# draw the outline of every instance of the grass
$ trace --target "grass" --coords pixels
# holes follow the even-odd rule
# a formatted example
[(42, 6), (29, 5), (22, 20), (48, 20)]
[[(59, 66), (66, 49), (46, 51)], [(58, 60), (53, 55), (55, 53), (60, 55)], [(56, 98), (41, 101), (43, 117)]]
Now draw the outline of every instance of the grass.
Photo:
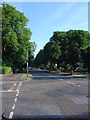
[(22, 74), (21, 78), (25, 80), (26, 79), (29, 79), (29, 81), (32, 76), (32, 74), (28, 74), (28, 78), (27, 78), (27, 74), (25, 73), (26, 74)]

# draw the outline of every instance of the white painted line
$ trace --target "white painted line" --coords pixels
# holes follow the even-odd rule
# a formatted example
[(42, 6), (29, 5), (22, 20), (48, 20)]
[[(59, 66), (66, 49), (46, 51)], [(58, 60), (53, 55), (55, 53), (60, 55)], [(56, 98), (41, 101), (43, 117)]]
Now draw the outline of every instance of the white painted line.
[(9, 119), (12, 119), (13, 116), (13, 112), (10, 112)]
[(11, 89), (7, 91), (9, 92), (13, 91), (11, 90)]
[(15, 103), (12, 108), (14, 111), (15, 107)]
[(19, 90), (20, 88), (20, 86), (18, 86), (16, 90)]
[(22, 83), (22, 82), (20, 82), (19, 84), (21, 87)]
[(68, 83), (75, 86), (79, 87), (81, 86), (74, 83), (67, 81)]
[(16, 86), (16, 83), (13, 85)]
[(17, 92), (16, 97), (19, 95)]
[(60, 79), (58, 80), (62, 80), (64, 79)]
[(16, 97), (14, 101), (15, 101), (16, 103), (17, 99)]
[(0, 91), (1, 92), (17, 92), (13, 90), (14, 91), (11, 90), (7, 90), (9, 91)]
[(15, 90), (17, 91), (17, 94), (19, 94), (19, 90)]

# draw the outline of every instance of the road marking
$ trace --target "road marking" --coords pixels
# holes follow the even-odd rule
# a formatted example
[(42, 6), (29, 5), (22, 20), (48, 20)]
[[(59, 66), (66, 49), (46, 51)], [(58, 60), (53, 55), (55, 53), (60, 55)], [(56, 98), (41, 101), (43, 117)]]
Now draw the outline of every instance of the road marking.
[(74, 83), (67, 81), (67, 83), (68, 83), (75, 86), (79, 87), (81, 86)]
[(15, 101), (16, 103), (17, 99), (16, 97), (14, 101)]
[(11, 92), (13, 90), (8, 90), (8, 92)]
[(12, 108), (14, 111), (15, 107), (15, 103)]
[(4, 91), (0, 91), (1, 92), (15, 92), (17, 91), (11, 90), (5, 91), (4, 89)]
[(21, 87), (22, 83), (22, 82), (20, 82), (19, 84)]
[(58, 80), (62, 80), (64, 79), (60, 79)]
[(13, 112), (10, 112), (9, 119), (12, 119), (13, 116)]
[(16, 86), (16, 83), (13, 85)]
[(16, 83), (7, 91), (11, 92), (14, 88), (16, 85)]
[(19, 90), (22, 83), (23, 82), (20, 82), (16, 90)]
[(19, 94), (19, 90), (15, 90), (17, 91), (17, 94)]
[(17, 92), (16, 97), (19, 95)]
[(20, 88), (20, 86), (18, 86), (16, 90), (19, 90)]

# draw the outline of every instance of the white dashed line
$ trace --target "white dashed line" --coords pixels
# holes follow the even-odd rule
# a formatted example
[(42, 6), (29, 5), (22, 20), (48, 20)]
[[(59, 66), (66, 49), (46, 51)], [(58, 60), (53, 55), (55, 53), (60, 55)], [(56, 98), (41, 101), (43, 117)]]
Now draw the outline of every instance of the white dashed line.
[(16, 86), (16, 83), (13, 85)]
[(17, 94), (19, 94), (19, 90), (15, 90), (17, 91)]
[(16, 97), (19, 95), (17, 92)]
[(20, 86), (18, 86), (16, 90), (16, 91), (20, 89)]
[(16, 103), (17, 99), (16, 97), (14, 101), (15, 101)]
[(15, 103), (12, 108), (14, 111), (15, 107)]
[[(14, 100), (14, 105), (12, 106), (12, 110), (16, 109), (15, 108), (15, 103), (17, 100), (17, 98), (19, 94), (19, 90), (22, 83), (23, 82), (20, 82), (16, 90), (17, 94), (16, 92), (16, 98)], [(10, 112), (9, 119), (12, 119), (14, 113), (12, 112)], [(8, 92), (12, 91), (13, 87), (16, 86), (16, 82), (10, 90), (8, 90)]]
[(19, 84), (21, 87), (22, 83), (22, 82), (20, 82)]
[(12, 119), (13, 116), (13, 112), (10, 112), (9, 119)]

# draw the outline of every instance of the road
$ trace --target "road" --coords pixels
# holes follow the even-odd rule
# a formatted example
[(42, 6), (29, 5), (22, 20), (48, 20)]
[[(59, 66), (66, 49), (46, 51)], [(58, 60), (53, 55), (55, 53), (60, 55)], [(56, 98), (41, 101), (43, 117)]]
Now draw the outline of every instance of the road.
[(5, 113), (2, 115), (6, 118), (18, 120), (19, 119), (41, 118), (67, 118), (71, 117), (78, 118), (85, 118), (85, 120), (88, 116), (88, 78), (86, 77), (77, 77), (64, 74), (53, 74), (46, 71), (33, 69), (33, 70), (30, 71), (32, 75), (32, 78), (29, 80), (22, 80), (21, 77), (22, 74), (16, 74), (12, 76), (6, 77), (1, 83), (0, 81), (0, 86), (2, 86), (2, 90), (0, 91), (0, 95), (2, 92), (2, 113)]

